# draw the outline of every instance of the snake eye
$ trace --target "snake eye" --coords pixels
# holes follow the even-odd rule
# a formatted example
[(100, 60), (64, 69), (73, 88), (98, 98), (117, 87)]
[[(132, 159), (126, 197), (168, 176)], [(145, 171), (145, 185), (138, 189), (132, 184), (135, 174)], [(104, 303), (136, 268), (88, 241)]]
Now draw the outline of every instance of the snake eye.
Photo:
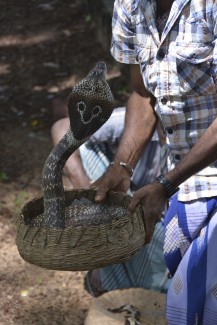
[(97, 106), (94, 107), (92, 111), (92, 112), (95, 116), (99, 115), (102, 111), (101, 107), (97, 105)]
[(84, 112), (86, 108), (86, 104), (82, 101), (80, 102), (78, 102), (77, 105), (77, 110), (80, 112)]

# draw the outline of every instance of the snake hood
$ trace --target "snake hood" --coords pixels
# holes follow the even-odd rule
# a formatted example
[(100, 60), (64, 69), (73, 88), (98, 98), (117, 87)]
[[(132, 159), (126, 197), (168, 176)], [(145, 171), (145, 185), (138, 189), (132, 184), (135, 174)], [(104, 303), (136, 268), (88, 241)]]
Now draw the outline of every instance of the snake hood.
[(44, 196), (44, 215), (45, 221), (44, 225), (47, 227), (52, 227), (65, 228), (65, 198), (62, 180), (62, 173), (65, 163), (72, 153), (78, 148), (95, 132), (108, 120), (114, 108), (114, 101), (112, 93), (109, 86), (106, 81), (106, 66), (104, 62), (99, 62), (96, 65), (85, 78), (80, 81), (73, 89), (68, 100), (68, 111), (70, 122), (70, 128), (63, 138), (60, 141), (53, 149), (49, 155), (44, 165), (42, 181), (42, 184)]
[(69, 97), (68, 102), (68, 112), (70, 120), (70, 126), (75, 138), (77, 139), (83, 139), (97, 131), (107, 120), (111, 114), (114, 107), (114, 99), (109, 87), (106, 81), (106, 66), (104, 62), (98, 62), (94, 68), (90, 71), (86, 78), (82, 79), (73, 89)]

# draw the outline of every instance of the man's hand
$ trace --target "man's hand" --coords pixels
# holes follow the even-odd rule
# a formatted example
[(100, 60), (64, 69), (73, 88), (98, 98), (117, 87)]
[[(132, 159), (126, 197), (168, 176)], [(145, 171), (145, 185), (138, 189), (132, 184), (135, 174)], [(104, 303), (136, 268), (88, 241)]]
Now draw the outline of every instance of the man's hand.
[(130, 177), (128, 173), (123, 167), (118, 164), (114, 164), (114, 165), (108, 167), (107, 171), (96, 181), (92, 184), (91, 183), (91, 188), (97, 188), (97, 192), (96, 194), (95, 201), (98, 203), (102, 202), (105, 198), (106, 197), (106, 193), (110, 190), (122, 192), (127, 192), (130, 186)]
[(167, 200), (164, 190), (161, 184), (157, 182), (150, 184), (143, 187), (134, 193), (129, 206), (129, 211), (134, 212), (138, 204), (141, 204), (143, 210), (143, 214), (146, 233), (146, 244), (150, 242), (153, 235), (156, 223), (160, 220), (166, 204)]

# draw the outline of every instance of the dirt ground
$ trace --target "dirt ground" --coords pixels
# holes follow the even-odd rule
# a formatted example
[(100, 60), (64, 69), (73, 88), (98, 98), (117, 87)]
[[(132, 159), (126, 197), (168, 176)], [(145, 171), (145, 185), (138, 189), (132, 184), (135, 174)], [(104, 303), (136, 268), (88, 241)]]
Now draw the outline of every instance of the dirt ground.
[(2, 0), (0, 4), (0, 46), (1, 50), (0, 61), (0, 208), (0, 325), (28, 325), (32, 324), (49, 325), (79, 325), (83, 324), (87, 311), (92, 301), (91, 297), (83, 290), (83, 282), (84, 272), (65, 272), (47, 271), (24, 262), (19, 255), (15, 243), (15, 223), (16, 217), (24, 203), (41, 193), (41, 176), (43, 165), (52, 147), (50, 136), (50, 128), (52, 124), (52, 102), (55, 97), (67, 98), (73, 85), (89, 71), (98, 60), (102, 59), (106, 61), (108, 68), (108, 77), (117, 105), (124, 105), (128, 94), (128, 86), (119, 70), (119, 67), (110, 56), (109, 52), (103, 49), (96, 39), (96, 29), (86, 8), (82, 7), (79, 0), (54, 0), (45, 2), (44, 0), (28, 0), (14, 1)]

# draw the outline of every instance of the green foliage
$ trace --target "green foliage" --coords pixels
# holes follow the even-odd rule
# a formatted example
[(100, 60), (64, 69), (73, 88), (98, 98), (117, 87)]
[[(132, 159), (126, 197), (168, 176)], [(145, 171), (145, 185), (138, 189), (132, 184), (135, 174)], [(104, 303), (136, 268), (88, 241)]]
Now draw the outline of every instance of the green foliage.
[(87, 23), (91, 21), (92, 20), (91, 15), (86, 15), (85, 18), (85, 22)]
[(9, 181), (10, 178), (9, 177), (4, 171), (0, 171), (0, 182), (5, 182)]

